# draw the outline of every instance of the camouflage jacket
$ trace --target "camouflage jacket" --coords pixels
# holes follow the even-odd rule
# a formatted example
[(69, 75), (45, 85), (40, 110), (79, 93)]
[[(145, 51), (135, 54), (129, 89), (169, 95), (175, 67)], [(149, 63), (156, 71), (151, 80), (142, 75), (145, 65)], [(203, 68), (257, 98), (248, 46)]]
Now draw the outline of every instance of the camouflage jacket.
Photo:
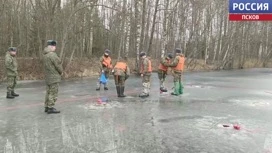
[(147, 57), (141, 60), (141, 73), (144, 74), (148, 75), (152, 73), (150, 72), (149, 71), (149, 63), (150, 59), (151, 58)]
[(5, 62), (6, 72), (7, 76), (11, 76), (15, 77), (18, 76), (17, 66), (18, 67), (17, 61), (15, 57), (11, 56), (9, 52), (7, 52), (5, 58)]
[(61, 80), (61, 75), (63, 71), (62, 64), (61, 66), (61, 61), (55, 52), (51, 51), (47, 46), (44, 50), (43, 61), (44, 65), (45, 77), (46, 84), (50, 85), (54, 83), (59, 83)]

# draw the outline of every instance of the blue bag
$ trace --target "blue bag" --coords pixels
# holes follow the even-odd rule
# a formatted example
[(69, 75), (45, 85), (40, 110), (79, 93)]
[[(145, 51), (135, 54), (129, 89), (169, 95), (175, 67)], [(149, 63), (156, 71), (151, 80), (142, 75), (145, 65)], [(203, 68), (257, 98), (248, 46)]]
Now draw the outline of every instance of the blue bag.
[(105, 84), (107, 83), (107, 80), (104, 73), (102, 73), (100, 77), (100, 83)]

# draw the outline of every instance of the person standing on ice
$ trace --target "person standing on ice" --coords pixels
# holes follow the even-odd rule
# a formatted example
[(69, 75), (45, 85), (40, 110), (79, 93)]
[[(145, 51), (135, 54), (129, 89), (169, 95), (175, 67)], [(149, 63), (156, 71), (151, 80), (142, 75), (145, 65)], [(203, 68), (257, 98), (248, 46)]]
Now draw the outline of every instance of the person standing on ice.
[(15, 93), (14, 90), (16, 86), (18, 77), (18, 73), (17, 68), (18, 66), (16, 58), (16, 53), (17, 49), (14, 47), (10, 47), (7, 52), (5, 58), (5, 65), (7, 77), (7, 94), (6, 98), (11, 99), (12, 99), (19, 96), (19, 94)]
[(61, 81), (61, 76), (63, 73), (63, 69), (60, 58), (58, 56), (55, 51), (56, 51), (56, 47), (57, 43), (55, 40), (48, 40), (47, 43), (47, 47), (45, 47), (44, 52), (43, 58), (45, 77), (46, 87), (45, 106), (45, 112), (47, 112), (49, 114), (53, 114), (60, 113), (60, 111), (54, 108), (55, 104), (57, 100), (59, 88), (59, 84)]
[(175, 95), (177, 96), (183, 94), (183, 85), (181, 81), (181, 77), (182, 73), (184, 70), (184, 65), (185, 59), (184, 54), (183, 54), (181, 49), (177, 48), (175, 50), (176, 56), (173, 61), (174, 62), (168, 63), (164, 62), (164, 65), (167, 66), (172, 67), (173, 74), (174, 80), (174, 92), (171, 93), (171, 95)]
[(142, 79), (143, 89), (142, 93), (138, 96), (143, 98), (145, 97), (148, 97), (149, 96), (150, 88), (151, 84), (150, 86), (150, 80), (152, 71), (151, 60), (147, 57), (145, 52), (141, 52), (140, 54), (140, 58), (142, 59), (141, 65), (141, 69), (140, 71)]
[[(110, 50), (106, 49), (104, 52), (104, 54), (100, 59), (100, 77), (98, 79), (96, 91), (99, 91), (101, 86), (100, 78), (103, 73), (104, 73), (104, 74), (107, 80), (109, 78), (109, 74), (112, 68), (112, 61), (110, 55)], [(105, 83), (104, 86), (104, 90), (108, 90), (107, 83)]]
[(162, 58), (158, 69), (158, 75), (160, 82), (160, 91), (163, 92), (167, 92), (167, 90), (164, 85), (164, 84), (166, 77), (168, 69), (168, 67), (164, 65), (164, 63), (168, 63), (169, 65), (171, 58), (172, 60), (173, 56), (170, 52), (168, 55)]

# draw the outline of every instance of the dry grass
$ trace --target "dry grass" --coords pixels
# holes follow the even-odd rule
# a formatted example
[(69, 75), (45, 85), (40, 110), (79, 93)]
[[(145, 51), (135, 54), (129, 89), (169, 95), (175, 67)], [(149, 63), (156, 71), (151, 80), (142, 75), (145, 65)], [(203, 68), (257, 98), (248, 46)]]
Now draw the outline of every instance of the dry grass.
[[(68, 66), (68, 58), (63, 64), (63, 65), (65, 69), (64, 73), (63, 78), (70, 78), (89, 77), (100, 74), (99, 73), (99, 66), (98, 58), (95, 58), (91, 59), (74, 59)], [(22, 80), (40, 80), (44, 79), (43, 67), (42, 63), (39, 59), (35, 58), (18, 58), (19, 72), (19, 79)], [(209, 71), (217, 69), (219, 67), (216, 65), (211, 65), (205, 64), (203, 60), (192, 60), (190, 63), (190, 60), (187, 60), (187, 64), (185, 68), (185, 71)], [(244, 68), (258, 68), (263, 67), (263, 62), (262, 62), (255, 60), (246, 60), (245, 65), (244, 63)], [(0, 59), (0, 60), (3, 64), (1, 64), (0, 74), (0, 78), (2, 81), (6, 79), (5, 72), (4, 63), (4, 59)], [(159, 59), (152, 59), (151, 58), (153, 71), (157, 71), (158, 66), (160, 61)], [(135, 72), (135, 59), (133, 58), (129, 58), (128, 63), (129, 67)], [(239, 68), (238, 66), (238, 62), (234, 62), (234, 68)], [(267, 63), (266, 67), (272, 67), (272, 62), (268, 62), (270, 63)], [(113, 59), (113, 64), (117, 61)], [(187, 65), (189, 61), (190, 65)]]

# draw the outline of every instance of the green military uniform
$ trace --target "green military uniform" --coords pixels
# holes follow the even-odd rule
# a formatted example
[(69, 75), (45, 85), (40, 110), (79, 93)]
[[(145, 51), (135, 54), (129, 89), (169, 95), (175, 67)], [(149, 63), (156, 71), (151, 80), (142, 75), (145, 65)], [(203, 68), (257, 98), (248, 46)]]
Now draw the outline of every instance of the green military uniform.
[[(49, 110), (54, 106), (57, 100), (59, 84), (61, 80), (61, 74), (63, 73), (63, 69), (61, 63), (61, 61), (57, 54), (52, 50), (51, 50), (49, 46), (47, 46), (44, 50), (43, 60), (44, 64), (45, 76), (46, 87), (45, 106)], [(47, 109), (45, 110), (46, 111)]]
[[(168, 71), (165, 71), (159, 68), (158, 71), (158, 75), (160, 82), (160, 87), (163, 88), (164, 88), (164, 82), (166, 78), (167, 72)], [(164, 58), (162, 58), (160, 63), (164, 65), (163, 63), (167, 63), (167, 60), (165, 56)]]
[[(150, 85), (151, 87), (150, 81), (152, 70), (150, 72), (151, 66), (150, 64), (149, 66), (150, 59), (149, 59), (146, 57), (142, 59), (141, 66), (141, 74), (143, 75), (142, 78), (143, 90), (141, 94), (140, 93), (139, 97), (145, 97), (149, 96), (150, 90)], [(145, 56), (145, 54), (142, 54), (142, 56)], [(141, 54), (140, 55), (141, 57)]]
[[(99, 69), (100, 67), (100, 73), (99, 71), (100, 75), (99, 76), (101, 76), (102, 72), (102, 70), (105, 75), (106, 79), (110, 78), (109, 77), (109, 73), (110, 75), (111, 68), (110, 68), (107, 66), (103, 64), (104, 58), (107, 59), (111, 59), (108, 55), (106, 58), (105, 54), (109, 55), (110, 53), (110, 51), (106, 49), (105, 52), (106, 53), (102, 56), (101, 56), (99, 60), (100, 62)], [(100, 78), (100, 77), (98, 79), (97, 86), (96, 90), (100, 90), (101, 85)], [(104, 86), (104, 90), (108, 90), (107, 83), (105, 83)], [(112, 62), (110, 62), (110, 65), (112, 65)]]
[(17, 69), (18, 66), (17, 61), (14, 54), (14, 56), (11, 55), (10, 51), (16, 51), (16, 48), (13, 47), (12, 46), (6, 54), (5, 59), (5, 63), (7, 79), (7, 98), (13, 98), (19, 95), (14, 92), (14, 89), (17, 83), (18, 72)]
[(158, 75), (160, 82), (160, 91), (163, 92), (167, 92), (167, 90), (164, 85), (165, 80), (167, 75), (168, 67), (163, 63), (168, 63), (171, 61), (169, 60), (173, 58), (172, 54), (168, 54), (168, 56), (162, 58), (158, 69)]
[[(117, 62), (117, 63), (114, 68), (113, 71), (115, 83), (118, 97), (125, 97), (124, 92), (125, 86), (125, 82), (128, 78), (130, 75), (130, 69), (126, 63), (124, 62)], [(121, 68), (123, 65), (125, 68), (126, 69)]]
[[(173, 72), (174, 82), (174, 90), (175, 88), (174, 92), (170, 93), (173, 95), (178, 95), (183, 94), (183, 85), (181, 79), (182, 71), (180, 70), (174, 70), (173, 68), (173, 70), (172, 74)], [(165, 63), (166, 66), (172, 67), (176, 67), (178, 65), (180, 57), (179, 59), (179, 56), (183, 56), (179, 53), (178, 52), (172, 63), (169, 64)]]

